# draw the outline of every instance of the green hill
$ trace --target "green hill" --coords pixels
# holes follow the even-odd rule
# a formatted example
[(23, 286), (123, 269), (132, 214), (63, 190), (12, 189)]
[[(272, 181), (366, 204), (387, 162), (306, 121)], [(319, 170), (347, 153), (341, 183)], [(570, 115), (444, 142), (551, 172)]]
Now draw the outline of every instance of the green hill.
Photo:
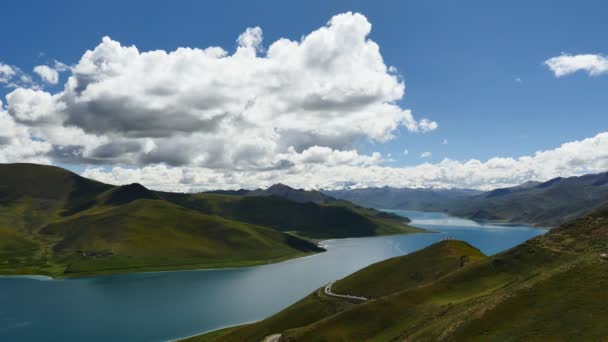
[[(581, 341), (606, 339), (608, 333), (608, 290), (608, 207), (604, 207), (591, 214), (565, 224), (512, 249), (491, 257), (485, 257), (475, 249), (461, 242), (445, 241), (413, 254), (377, 263), (353, 274), (334, 284), (333, 292), (376, 298), (357, 304), (338, 298), (329, 298), (320, 290), (281, 312), (263, 321), (197, 337), (201, 341), (257, 341), (266, 336), (279, 333), (282, 341), (385, 341), (398, 340), (431, 341), (445, 340), (466, 341), (573, 340)], [(460, 268), (463, 253), (468, 261)]]
[(424, 230), (405, 225), (409, 220), (400, 216), (392, 215), (372, 209), (358, 207), (348, 202), (340, 201), (324, 204), (320, 204), (309, 202), (301, 203), (275, 196), (245, 196), (210, 194), (191, 194), (158, 193), (165, 199), (179, 205), (209, 214), (214, 214), (241, 221), (264, 226), (287, 232), (294, 232), (299, 235), (318, 239), (369, 236), (387, 234), (397, 234), (419, 232)]
[(360, 236), (421, 231), (403, 224), (405, 219), (362, 208), (343, 202), (328, 204), (300, 203), (274, 196), (253, 197), (207, 194), (183, 194), (154, 192), (138, 184), (114, 186), (93, 181), (57, 167), (28, 164), (1, 164), (0, 169), (0, 274), (48, 274), (57, 276), (90, 274), (102, 272), (241, 266), (265, 263), (321, 251), (315, 244), (298, 236), (322, 238)]
[[(446, 274), (485, 258), (480, 251), (463, 241), (441, 241), (420, 251), (404, 256), (388, 259), (369, 266), (335, 283), (332, 288), (333, 293), (346, 293), (375, 298), (389, 295), (409, 286), (413, 287), (431, 282)], [(319, 289), (288, 308), (260, 322), (237, 327), (229, 329), (218, 335), (213, 333), (192, 338), (187, 341), (260, 341), (266, 336), (311, 324), (357, 306), (355, 303), (327, 296)], [(462, 257), (466, 257), (467, 262), (461, 263)]]

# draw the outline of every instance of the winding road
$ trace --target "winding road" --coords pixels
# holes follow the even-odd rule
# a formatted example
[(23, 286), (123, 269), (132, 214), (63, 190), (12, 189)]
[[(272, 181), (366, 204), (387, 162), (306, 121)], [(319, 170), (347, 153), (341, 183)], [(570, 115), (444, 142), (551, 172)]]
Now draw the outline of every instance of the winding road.
[(334, 283), (335, 282), (330, 282), (332, 283), (327, 284), (324, 289), (324, 293), (328, 296), (338, 298), (350, 299), (352, 300), (365, 301), (369, 300), (368, 298), (364, 297), (348, 295), (342, 295), (331, 292), (331, 288)]
[(263, 342), (278, 342), (282, 335), (280, 334), (275, 334), (268, 336), (265, 338), (264, 338)]

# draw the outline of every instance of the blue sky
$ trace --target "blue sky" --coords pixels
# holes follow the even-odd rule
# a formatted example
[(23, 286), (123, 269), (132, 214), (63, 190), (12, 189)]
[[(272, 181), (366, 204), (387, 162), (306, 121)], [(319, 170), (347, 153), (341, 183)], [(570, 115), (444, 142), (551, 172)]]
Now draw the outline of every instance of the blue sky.
[[(517, 157), (555, 148), (564, 143), (592, 137), (607, 130), (608, 75), (589, 76), (585, 71), (557, 78), (544, 62), (561, 54), (608, 54), (606, 35), (608, 6), (605, 1), (519, 1), (499, 2), (477, 1), (308, 1), (299, 3), (279, 1), (249, 2), (224, 1), (220, 2), (106, 1), (93, 5), (78, 1), (35, 2), (21, 1), (0, 4), (0, 42), (0, 62), (17, 67), (29, 74), (34, 66), (58, 60), (69, 65), (76, 64), (86, 50), (95, 48), (106, 35), (124, 45), (135, 45), (141, 51), (158, 50), (172, 51), (179, 47), (197, 47), (220, 46), (232, 54), (237, 47), (236, 38), (248, 27), (262, 27), (264, 48), (281, 37), (296, 40), (325, 25), (332, 16), (348, 11), (359, 12), (373, 25), (369, 38), (378, 44), (385, 64), (396, 67), (405, 85), (405, 95), (398, 103), (400, 107), (411, 110), (416, 118), (428, 118), (438, 123), (438, 128), (428, 133), (413, 133), (402, 127), (393, 132), (395, 138), (387, 142), (373, 142), (360, 138), (356, 144), (359, 153), (367, 155), (377, 151), (393, 160), (383, 164), (391, 167), (414, 166), (426, 161), (436, 163), (446, 158), (461, 161), (476, 159), (484, 161), (494, 157)], [(50, 93), (61, 91), (69, 73), (60, 73), (60, 83), (44, 87)], [(429, 151), (433, 155), (422, 160), (420, 153)], [(14, 89), (4, 88), (0, 92), (3, 97)], [(74, 170), (83, 170), (86, 166), (73, 165)]]

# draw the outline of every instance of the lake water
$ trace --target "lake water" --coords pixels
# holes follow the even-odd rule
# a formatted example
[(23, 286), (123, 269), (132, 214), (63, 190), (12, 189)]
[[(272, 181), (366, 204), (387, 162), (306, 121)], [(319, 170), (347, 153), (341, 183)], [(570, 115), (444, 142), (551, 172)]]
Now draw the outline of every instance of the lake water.
[(74, 279), (54, 280), (43, 277), (0, 277), (0, 341), (163, 341), (191, 335), (228, 326), (262, 319), (281, 310), (330, 281), (338, 279), (374, 262), (419, 250), (447, 236), (467, 241), (487, 254), (495, 254), (545, 232), (531, 227), (479, 224), (469, 220), (449, 217), (441, 213), (426, 213), (407, 211), (392, 211), (413, 219), (413, 225), (434, 230), (438, 233), (330, 240), (321, 243), (328, 248), (327, 252), (275, 264), (247, 268), (125, 274)]

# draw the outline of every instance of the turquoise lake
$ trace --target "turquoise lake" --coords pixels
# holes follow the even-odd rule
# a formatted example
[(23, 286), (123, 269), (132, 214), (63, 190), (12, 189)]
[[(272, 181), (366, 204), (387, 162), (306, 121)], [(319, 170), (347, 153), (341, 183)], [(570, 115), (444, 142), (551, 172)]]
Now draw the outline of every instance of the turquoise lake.
[(270, 265), (233, 269), (205, 270), (125, 274), (60, 280), (54, 280), (43, 277), (0, 277), (0, 341), (165, 341), (233, 325), (260, 320), (279, 311), (327, 283), (345, 276), (372, 263), (421, 249), (448, 236), (467, 241), (487, 254), (495, 254), (545, 232), (528, 226), (481, 224), (469, 220), (451, 217), (441, 213), (427, 213), (408, 211), (391, 211), (412, 219), (412, 225), (433, 230), (437, 233), (331, 240), (321, 242), (327, 252)]

